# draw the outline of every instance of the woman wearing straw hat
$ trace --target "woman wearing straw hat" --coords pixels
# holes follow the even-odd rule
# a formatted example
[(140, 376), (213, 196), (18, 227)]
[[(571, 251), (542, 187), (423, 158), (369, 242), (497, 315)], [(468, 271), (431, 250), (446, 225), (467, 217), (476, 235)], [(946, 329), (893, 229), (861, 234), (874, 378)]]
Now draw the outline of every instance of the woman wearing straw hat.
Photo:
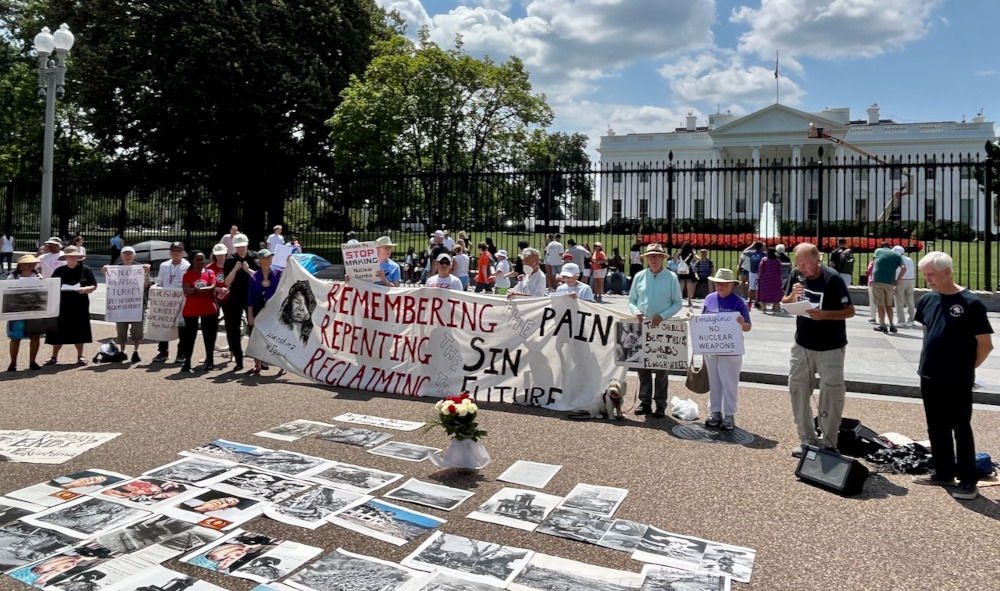
[[(53, 365), (57, 363), (58, 354), (63, 345), (71, 344), (75, 346), (77, 355), (77, 365), (86, 365), (87, 361), (83, 355), (83, 344), (92, 342), (89, 306), (89, 294), (97, 288), (96, 280), (91, 270), (82, 264), (85, 255), (75, 246), (67, 246), (59, 259), (66, 264), (53, 270), (52, 277), (60, 280), (62, 287), (59, 312), (56, 331), (46, 334), (46, 343), (53, 345), (52, 356), (44, 365)], [(78, 289), (67, 290), (66, 286), (73, 286)]]
[[(40, 345), (40, 337), (43, 333), (32, 329), (43, 325), (45, 321), (13, 320), (7, 322), (7, 335), (10, 340), (9, 348), (11, 361), (7, 371), (12, 372), (17, 370), (17, 359), (19, 352), (21, 340), (29, 338), (29, 368), (34, 371), (42, 368), (35, 362)], [(22, 278), (34, 278), (41, 279), (41, 275), (36, 269), (39, 259), (33, 255), (29, 254), (21, 257), (17, 260), (17, 267), (8, 275), (7, 280), (18, 280)]]
[[(737, 409), (737, 401), (738, 385), (742, 362), (742, 355), (722, 355), (712, 354), (703, 356), (709, 373), (710, 401), (710, 414), (705, 426), (730, 430), (735, 428), (734, 416)], [(709, 294), (704, 301), (702, 314), (714, 314), (732, 312), (738, 313), (736, 320), (744, 332), (751, 330), (751, 320), (748, 305), (742, 297), (733, 293), (733, 287), (741, 282), (730, 269), (721, 268), (708, 280), (715, 285), (715, 292)]]

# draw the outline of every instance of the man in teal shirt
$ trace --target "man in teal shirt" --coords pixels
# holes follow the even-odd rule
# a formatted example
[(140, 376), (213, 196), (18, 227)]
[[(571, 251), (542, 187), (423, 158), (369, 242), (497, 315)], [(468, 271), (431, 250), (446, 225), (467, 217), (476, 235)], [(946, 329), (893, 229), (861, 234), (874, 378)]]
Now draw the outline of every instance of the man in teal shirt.
[[(641, 324), (646, 319), (650, 319), (652, 327), (657, 327), (663, 321), (677, 313), (682, 307), (683, 301), (679, 281), (674, 273), (664, 268), (665, 252), (660, 244), (650, 244), (642, 256), (647, 262), (648, 268), (635, 275), (629, 294), (629, 308)], [(637, 370), (639, 378), (639, 389), (638, 396), (640, 403), (634, 414), (645, 415), (652, 411), (651, 402), (655, 401), (655, 410), (652, 414), (656, 418), (664, 418), (668, 392), (668, 379), (666, 370), (655, 370), (642, 368)]]
[[(893, 311), (894, 291), (905, 271), (905, 265), (902, 256), (894, 251), (888, 242), (883, 242), (874, 254), (874, 260), (872, 294), (874, 301), (869, 304), (877, 307), (879, 323), (874, 329), (875, 331), (897, 333), (897, 329), (893, 321)], [(886, 315), (889, 320), (889, 328), (886, 327)]]

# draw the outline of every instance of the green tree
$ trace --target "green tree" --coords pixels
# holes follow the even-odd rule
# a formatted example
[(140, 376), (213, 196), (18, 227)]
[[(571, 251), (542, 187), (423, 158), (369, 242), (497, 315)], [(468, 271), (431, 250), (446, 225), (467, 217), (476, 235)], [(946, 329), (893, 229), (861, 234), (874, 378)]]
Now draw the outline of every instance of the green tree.
[(528, 177), (527, 206), (534, 205), (533, 215), (540, 220), (563, 220), (567, 216), (577, 219), (586, 220), (599, 219), (599, 203), (594, 198), (595, 192), (593, 178), (590, 173), (592, 165), (585, 149), (590, 137), (581, 133), (567, 134), (562, 132), (548, 133), (543, 130), (535, 130), (523, 150), (521, 157), (525, 169), (545, 172)]
[(196, 215), (197, 186), (207, 189), (221, 207), (219, 229), (238, 221), (252, 233), (263, 232), (267, 225), (282, 222), (286, 192), (303, 169), (322, 167), (330, 143), (324, 122), (339, 102), (339, 94), (353, 74), (362, 72), (372, 56), (372, 43), (389, 35), (384, 12), (371, 0), (175, 0), (156, 2), (125, 0), (49, 0), (50, 20), (75, 22), (74, 72), (80, 105), (88, 117), (92, 136), (104, 152), (115, 156), (130, 176), (165, 186), (180, 184), (191, 188), (181, 197), (191, 219)]
[[(553, 115), (543, 95), (533, 94), (528, 73), (517, 57), (498, 64), (488, 57), (478, 60), (464, 53), (460, 38), (452, 49), (443, 49), (429, 40), (428, 30), (422, 29), (416, 43), (399, 35), (377, 46), (378, 55), (362, 75), (353, 77), (330, 121), (333, 153), (338, 171), (350, 172), (379, 170), (400, 172), (429, 171), (435, 173), (466, 172), (476, 173), (514, 164), (513, 157), (533, 126), (548, 126)], [(419, 190), (407, 189), (405, 196), (422, 195), (424, 204), (405, 203), (410, 209), (425, 212), (435, 228), (456, 212), (483, 209), (483, 183), (446, 183), (434, 174), (418, 178)], [(398, 209), (402, 204), (402, 197), (392, 199)]]

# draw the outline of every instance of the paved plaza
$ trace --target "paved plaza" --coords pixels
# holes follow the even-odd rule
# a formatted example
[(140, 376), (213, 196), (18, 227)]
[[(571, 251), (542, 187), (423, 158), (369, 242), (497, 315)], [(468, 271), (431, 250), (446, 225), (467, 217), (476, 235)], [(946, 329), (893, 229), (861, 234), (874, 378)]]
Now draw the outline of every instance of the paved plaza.
[[(968, 503), (954, 500), (942, 488), (913, 486), (908, 476), (872, 474), (860, 496), (843, 497), (796, 480), (790, 450), (797, 442), (786, 387), (742, 383), (737, 425), (754, 439), (745, 445), (688, 441), (674, 435), (675, 420), (629, 416), (621, 423), (567, 420), (565, 413), (493, 403), (483, 404), (480, 419), (494, 463), (477, 474), (467, 475), (365, 453), (364, 449), (330, 443), (311, 437), (285, 444), (251, 434), (299, 418), (328, 422), (345, 411), (423, 422), (431, 417), (434, 400), (322, 387), (295, 376), (247, 378), (229, 372), (228, 362), (212, 373), (180, 374), (178, 364), (150, 364), (156, 346), (144, 344), (142, 364), (64, 365), (0, 375), (0, 428), (123, 433), (119, 437), (61, 465), (9, 464), (0, 466), (0, 494), (75, 471), (98, 468), (134, 475), (177, 459), (176, 453), (218, 438), (315, 455), (472, 490), (476, 495), (454, 512), (418, 509), (448, 520), (442, 531), (516, 546), (597, 565), (632, 571), (642, 568), (626, 554), (578, 542), (467, 519), (465, 515), (504, 486), (496, 477), (518, 458), (565, 466), (542, 492), (563, 496), (579, 482), (623, 487), (630, 491), (615, 517), (648, 523), (672, 532), (757, 549), (751, 584), (734, 584), (733, 589), (773, 590), (986, 589), (996, 577), (996, 557), (1000, 551), (1000, 488), (983, 488), (981, 497)], [(892, 337), (873, 333), (864, 316), (849, 322), (848, 378), (863, 383), (916, 383), (912, 375), (919, 350), (919, 330), (904, 330)], [(242, 527), (331, 550), (337, 547), (398, 562), (420, 543), (397, 547), (330, 524), (312, 532), (259, 517)], [(920, 400), (856, 394), (848, 399), (845, 414), (880, 432), (893, 431), (921, 440), (927, 435)], [(777, 376), (786, 374), (794, 319), (755, 313), (743, 370)], [(978, 405), (973, 420), (978, 449), (1000, 457), (1000, 408)], [(250, 590), (255, 584), (174, 561), (163, 565), (235, 591)], [(449, 441), (440, 430), (425, 434), (394, 432), (394, 440), (444, 447)], [(695, 399), (704, 415), (709, 397), (688, 392), (679, 376), (671, 381), (670, 394)], [(95, 320), (95, 339), (112, 338), (113, 325)], [(0, 590), (29, 588), (2, 576)], [(980, 375), (1000, 375), (999, 356)], [(625, 306), (625, 297), (607, 297), (609, 307)], [(628, 407), (638, 382), (630, 373)], [(5, 345), (0, 352), (2, 366), (10, 362)], [(194, 358), (204, 355), (198, 343)]]

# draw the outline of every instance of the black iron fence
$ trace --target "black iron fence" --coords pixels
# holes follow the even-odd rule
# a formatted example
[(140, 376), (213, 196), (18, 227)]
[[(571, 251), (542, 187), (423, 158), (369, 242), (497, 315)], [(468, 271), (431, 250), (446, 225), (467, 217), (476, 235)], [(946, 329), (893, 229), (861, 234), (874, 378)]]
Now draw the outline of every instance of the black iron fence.
[[(53, 199), (53, 232), (62, 236), (83, 235), (89, 253), (108, 253), (110, 237), (120, 231), (128, 244), (150, 239), (183, 240), (190, 248), (209, 249), (233, 223), (250, 236), (252, 246), (265, 239), (273, 225), (283, 225), (285, 237), (296, 236), (305, 249), (339, 263), (339, 246), (351, 230), (363, 241), (388, 234), (398, 246), (394, 254), (401, 259), (409, 248), (421, 252), (434, 229), (446, 229), (456, 241), (462, 231), (474, 246), (483, 240), (515, 253), (523, 243), (542, 249), (548, 232), (590, 246), (601, 241), (609, 257), (616, 248), (627, 262), (635, 244), (655, 240), (674, 252), (687, 240), (696, 248), (708, 248), (716, 266), (735, 266), (740, 251), (758, 236), (770, 245), (816, 242), (828, 251), (837, 237), (849, 238), (856, 252), (855, 277), (863, 275), (873, 248), (884, 239), (906, 245), (913, 255), (941, 249), (953, 255), (959, 279), (971, 288), (993, 290), (1000, 279), (995, 268), (998, 212), (994, 196), (986, 197), (988, 168), (972, 156), (932, 155), (878, 160), (861, 159), (764, 162), (756, 166), (738, 160), (710, 165), (698, 162), (643, 162), (575, 170), (503, 171), (471, 173), (426, 172), (409, 174), (303, 175), (275, 193), (272, 182), (259, 194), (234, 197), (218, 189), (227, 183), (217, 178), (213, 189), (197, 183), (155, 183), (110, 175), (98, 178), (56, 178)], [(0, 230), (14, 233), (18, 250), (33, 250), (39, 238), (40, 180), (34, 179), (0, 181)]]

